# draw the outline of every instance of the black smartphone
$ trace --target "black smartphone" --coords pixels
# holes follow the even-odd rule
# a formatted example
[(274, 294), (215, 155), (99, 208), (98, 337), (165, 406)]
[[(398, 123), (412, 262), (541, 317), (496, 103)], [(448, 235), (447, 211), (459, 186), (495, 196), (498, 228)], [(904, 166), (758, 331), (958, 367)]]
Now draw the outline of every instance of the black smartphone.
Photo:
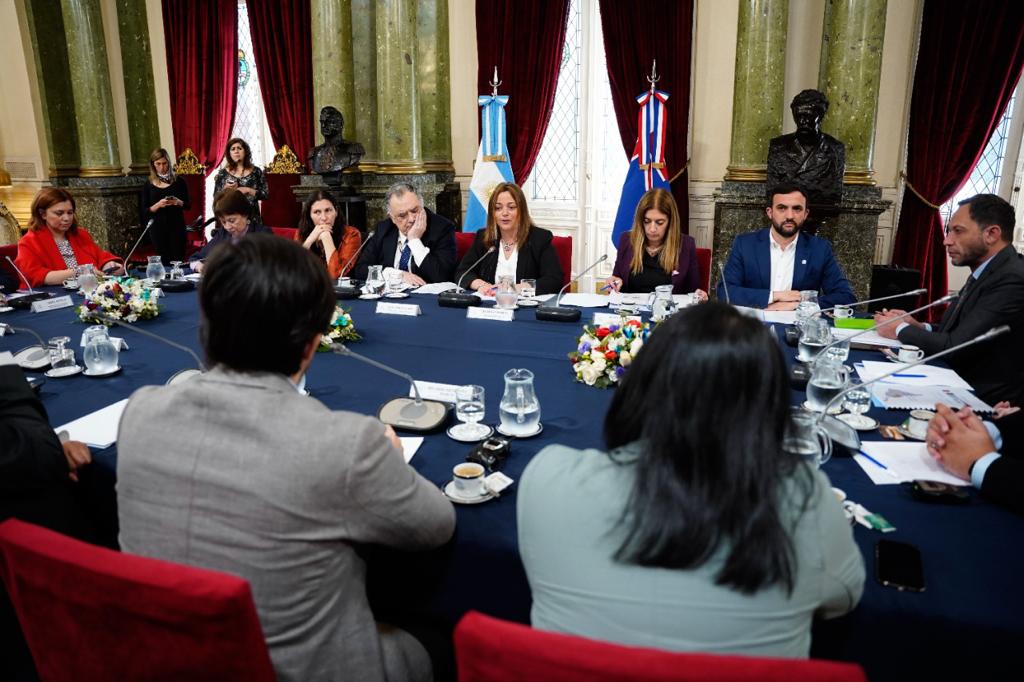
[(923, 568), (920, 551), (912, 545), (905, 543), (887, 540), (880, 540), (876, 545), (875, 559), (876, 579), (883, 585), (902, 590), (921, 592), (925, 590)]

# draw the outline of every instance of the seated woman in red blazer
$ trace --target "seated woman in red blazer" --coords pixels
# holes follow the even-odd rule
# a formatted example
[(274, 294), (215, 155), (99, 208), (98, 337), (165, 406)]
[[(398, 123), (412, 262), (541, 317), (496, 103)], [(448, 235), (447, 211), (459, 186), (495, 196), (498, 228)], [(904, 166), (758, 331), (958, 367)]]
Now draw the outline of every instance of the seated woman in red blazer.
[(644, 194), (639, 201), (631, 230), (620, 237), (613, 275), (605, 281), (606, 289), (628, 293), (652, 293), (656, 286), (672, 284), (674, 294), (694, 293), (698, 301), (707, 301), (707, 293), (698, 288), (700, 280), (695, 241), (688, 235), (683, 234), (677, 204), (669, 191), (656, 187)]
[(81, 265), (92, 264), (106, 274), (123, 274), (124, 270), (118, 257), (100, 248), (85, 229), (78, 226), (75, 220), (75, 201), (67, 190), (51, 186), (38, 192), (31, 206), (31, 216), (27, 232), (18, 243), (17, 267), (25, 274), (32, 286), (61, 284), (65, 279), (76, 276), (76, 270)]

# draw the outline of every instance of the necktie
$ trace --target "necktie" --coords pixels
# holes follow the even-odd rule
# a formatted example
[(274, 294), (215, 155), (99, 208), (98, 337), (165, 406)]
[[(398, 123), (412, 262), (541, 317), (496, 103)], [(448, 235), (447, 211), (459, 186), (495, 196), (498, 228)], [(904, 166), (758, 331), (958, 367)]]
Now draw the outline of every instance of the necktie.
[(972, 274), (969, 275), (956, 300), (943, 317), (941, 321), (939, 330), (946, 332), (950, 331), (949, 327), (952, 323), (954, 319), (954, 314), (958, 312), (967, 294), (978, 280)]
[(406, 243), (400, 254), (399, 269), (403, 271), (409, 271), (409, 265), (411, 257), (411, 251), (410, 246)]

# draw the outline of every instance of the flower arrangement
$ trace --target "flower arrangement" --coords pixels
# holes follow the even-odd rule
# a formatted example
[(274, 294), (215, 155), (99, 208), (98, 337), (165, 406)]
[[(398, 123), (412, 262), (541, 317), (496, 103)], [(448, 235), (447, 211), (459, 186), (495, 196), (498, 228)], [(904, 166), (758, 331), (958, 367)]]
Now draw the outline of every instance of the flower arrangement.
[(345, 310), (340, 306), (336, 306), (332, 319), (327, 329), (322, 336), (318, 352), (324, 352), (330, 350), (331, 345), (336, 341), (341, 342), (353, 342), (358, 341), (362, 338), (356, 329), (349, 312)]
[(156, 317), (159, 313), (156, 297), (138, 280), (128, 277), (112, 277), (100, 282), (92, 292), (85, 295), (85, 300), (76, 310), (80, 320), (87, 322), (96, 322), (93, 314), (97, 313), (107, 317), (133, 323), (140, 320), (147, 320)]
[(607, 388), (618, 383), (635, 356), (641, 349), (650, 332), (650, 325), (634, 320), (629, 320), (620, 325), (613, 325), (596, 327), (587, 325), (578, 340), (576, 350), (569, 354), (577, 381), (600, 388)]

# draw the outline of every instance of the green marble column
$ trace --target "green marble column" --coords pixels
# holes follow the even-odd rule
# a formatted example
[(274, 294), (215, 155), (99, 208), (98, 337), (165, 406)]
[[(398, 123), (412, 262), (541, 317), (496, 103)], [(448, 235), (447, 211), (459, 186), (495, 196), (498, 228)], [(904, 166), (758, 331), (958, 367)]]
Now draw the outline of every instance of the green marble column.
[(843, 181), (850, 184), (874, 185), (873, 152), (878, 103), (878, 96), (887, 5), (887, 0), (826, 0), (818, 87), (830, 101), (830, 108), (823, 122), (823, 129), (846, 145), (846, 173)]
[(63, 37), (67, 43), (68, 63), (71, 79), (80, 155), (80, 175), (85, 178), (122, 175), (118, 146), (107, 57), (99, 0), (60, 0), (66, 30)]
[(420, 0), (417, 8), (416, 59), (416, 85), (418, 93), (418, 108), (421, 149), (425, 167), (431, 170), (453, 170), (451, 144), (448, 11), (448, 0)]
[(78, 129), (72, 123), (75, 119), (75, 112), (67, 48), (64, 38), (64, 20), (59, 3), (20, 3), (19, 8), (24, 10), (33, 50), (35, 74), (40, 96), (43, 122), (49, 156), (48, 176), (52, 177), (77, 175), (80, 162), (78, 138)]
[(126, 100), (131, 159), (131, 174), (149, 174), (149, 156), (153, 150), (160, 147), (160, 141), (150, 43), (145, 0), (117, 0), (116, 4), (122, 62), (123, 79)]
[(725, 179), (739, 181), (763, 181), (766, 176), (766, 163), (769, 141), (781, 133), (783, 120), (786, 35), (788, 20), (788, 0), (741, 0), (739, 7), (738, 34), (735, 69), (730, 160)]
[(371, 167), (379, 156), (378, 134), (377, 83), (376, 24), (377, 4), (376, 0), (352, 0), (352, 44), (354, 83), (355, 115), (355, 133), (352, 137), (363, 144), (366, 151), (361, 163), (360, 167)]
[(319, 136), (319, 113), (322, 108), (329, 105), (338, 108), (344, 116), (346, 128), (345, 135), (347, 139), (358, 139), (355, 112), (354, 74), (353, 67), (352, 0), (311, 0), (311, 14), (314, 126)]
[(416, 36), (417, 23), (416, 12), (417, 0), (378, 0), (376, 14), (376, 65), (378, 110), (377, 125), (380, 166), (396, 172), (414, 172), (422, 170), (418, 92), (416, 84), (417, 61)]

